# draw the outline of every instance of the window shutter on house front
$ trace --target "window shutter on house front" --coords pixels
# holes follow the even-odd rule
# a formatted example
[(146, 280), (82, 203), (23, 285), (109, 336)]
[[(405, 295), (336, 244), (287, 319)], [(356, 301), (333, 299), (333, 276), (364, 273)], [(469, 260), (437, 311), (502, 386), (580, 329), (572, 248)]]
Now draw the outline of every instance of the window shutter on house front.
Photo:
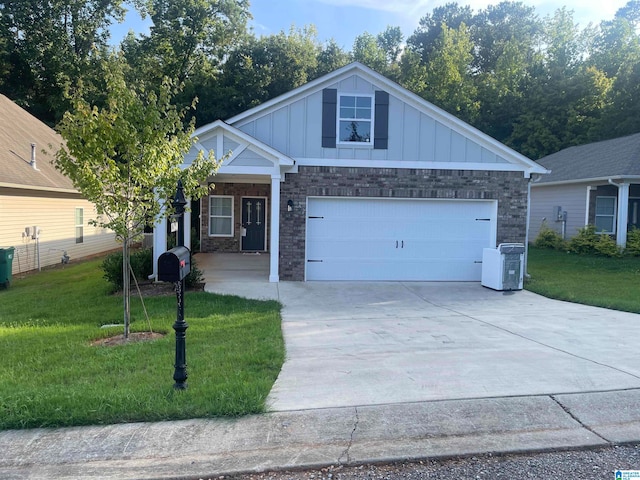
[(375, 91), (375, 114), (374, 137), (374, 149), (388, 149), (388, 131), (389, 109), (389, 93), (382, 91)]
[(337, 89), (323, 89), (322, 124), (322, 148), (336, 148), (336, 134), (337, 96)]

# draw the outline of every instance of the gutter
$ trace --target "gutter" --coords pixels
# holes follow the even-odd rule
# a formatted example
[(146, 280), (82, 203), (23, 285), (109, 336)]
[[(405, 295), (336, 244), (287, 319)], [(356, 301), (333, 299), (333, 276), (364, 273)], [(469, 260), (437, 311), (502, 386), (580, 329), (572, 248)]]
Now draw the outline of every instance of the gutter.
[[(527, 185), (527, 211), (526, 228), (525, 241), (524, 264), (524, 275), (527, 279), (532, 278), (528, 272), (528, 262), (529, 240), (530, 221), (531, 213), (531, 188), (532, 184), (540, 181), (543, 177), (539, 175), (534, 179), (532, 174)], [(551, 173), (550, 169), (546, 172)]]
[(27, 190), (46, 191), (62, 193), (81, 194), (77, 190), (73, 189), (62, 188), (56, 187), (36, 186), (30, 185), (17, 184), (5, 182), (0, 182), (0, 188), (6, 188)]

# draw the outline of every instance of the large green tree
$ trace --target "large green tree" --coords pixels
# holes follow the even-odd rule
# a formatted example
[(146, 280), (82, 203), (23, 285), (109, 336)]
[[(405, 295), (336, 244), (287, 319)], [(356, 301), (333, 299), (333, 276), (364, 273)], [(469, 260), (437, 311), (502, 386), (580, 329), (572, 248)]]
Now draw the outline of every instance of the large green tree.
[(192, 146), (193, 121), (186, 129), (183, 124), (184, 112), (172, 105), (173, 85), (166, 79), (157, 91), (148, 91), (138, 84), (129, 84), (125, 79), (126, 66), (121, 57), (113, 55), (104, 61), (103, 68), (105, 99), (102, 106), (92, 105), (84, 99), (80, 90), (72, 97), (72, 109), (66, 113), (57, 128), (65, 141), (56, 154), (55, 165), (63, 173), (69, 177), (83, 196), (96, 205), (98, 218), (91, 220), (95, 224), (113, 230), (123, 243), (124, 318), (124, 335), (128, 338), (130, 317), (129, 246), (132, 239), (141, 234), (146, 224), (166, 213), (169, 206), (161, 201), (173, 198), (178, 179), (182, 180), (187, 197), (197, 198), (206, 192), (207, 187), (200, 186), (218, 167), (214, 157), (198, 156), (187, 169), (181, 168), (184, 156)]
[(469, 30), (465, 24), (461, 23), (457, 28), (451, 28), (444, 24), (440, 28), (440, 34), (431, 50), (429, 63), (425, 63), (418, 52), (410, 50), (404, 56), (402, 62), (403, 84), (429, 101), (468, 122), (473, 123), (477, 116), (480, 104), (471, 70), (473, 45), (471, 39)]
[(122, 48), (137, 80), (146, 84), (148, 88), (157, 89), (165, 78), (171, 78), (182, 89), (173, 100), (180, 107), (188, 106), (195, 97), (199, 99), (198, 122), (203, 123), (219, 117), (218, 92), (222, 88), (218, 83), (224, 62), (231, 51), (248, 38), (247, 23), (250, 17), (249, 0), (135, 0), (135, 4), (143, 17), (149, 16), (151, 23), (149, 33), (137, 36), (133, 34), (128, 35), (122, 43)]
[(318, 56), (321, 51), (321, 47), (317, 40), (316, 28), (311, 26), (300, 29), (292, 27), (288, 34), (282, 31), (277, 34), (258, 38), (252, 37), (231, 52), (224, 66), (224, 71), (221, 77), (219, 104), (224, 106), (220, 118), (231, 116), (293, 89), (315, 78), (318, 68)]
[(69, 104), (64, 92), (75, 87), (78, 80), (84, 77), (95, 68), (95, 58), (100, 51), (107, 48), (109, 26), (114, 22), (121, 21), (124, 14), (121, 0), (8, 0), (0, 3), (0, 43), (5, 45), (0, 62), (8, 71), (0, 87), (0, 91), (47, 123), (52, 124), (59, 120)]

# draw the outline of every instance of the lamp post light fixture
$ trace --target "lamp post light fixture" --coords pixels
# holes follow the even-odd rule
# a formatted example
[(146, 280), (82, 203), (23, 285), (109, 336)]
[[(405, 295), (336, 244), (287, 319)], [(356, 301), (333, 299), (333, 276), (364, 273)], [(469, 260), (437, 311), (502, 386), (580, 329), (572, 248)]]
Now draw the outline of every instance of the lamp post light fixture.
[[(186, 332), (188, 325), (184, 319), (184, 298), (185, 280), (183, 275), (181, 279), (175, 282), (176, 287), (177, 305), (177, 317), (173, 327), (175, 331), (176, 343), (174, 371), (174, 389), (183, 390), (187, 388), (186, 382), (187, 378), (186, 349)], [(175, 196), (173, 202), (173, 206), (175, 210), (175, 215), (178, 221), (177, 242), (177, 247), (184, 247), (184, 213), (187, 202), (184, 195), (183, 188), (181, 180), (179, 179)]]

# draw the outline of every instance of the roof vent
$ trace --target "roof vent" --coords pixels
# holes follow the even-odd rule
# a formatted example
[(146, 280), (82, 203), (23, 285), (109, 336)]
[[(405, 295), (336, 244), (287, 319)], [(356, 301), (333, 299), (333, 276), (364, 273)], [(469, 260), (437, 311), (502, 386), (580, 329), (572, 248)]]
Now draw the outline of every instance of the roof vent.
[(31, 167), (35, 170), (39, 170), (37, 169), (36, 160), (36, 145), (35, 143), (31, 143), (31, 159), (30, 163)]

